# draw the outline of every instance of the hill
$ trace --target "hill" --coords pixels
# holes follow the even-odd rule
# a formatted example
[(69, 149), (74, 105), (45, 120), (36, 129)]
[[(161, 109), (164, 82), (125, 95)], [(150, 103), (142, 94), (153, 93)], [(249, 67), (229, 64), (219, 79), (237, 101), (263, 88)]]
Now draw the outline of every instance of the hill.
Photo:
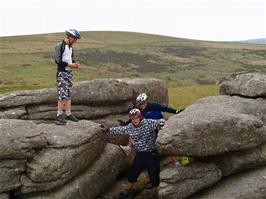
[[(81, 62), (82, 66), (79, 70), (75, 70), (75, 81), (88, 80), (95, 78), (112, 77), (116, 78), (121, 77), (155, 77), (166, 81), (171, 88), (181, 85), (214, 85), (230, 73), (244, 71), (249, 71), (266, 72), (266, 51), (264, 46), (260, 45), (256, 45), (222, 42), (213, 42), (193, 40), (170, 37), (149, 34), (126, 32), (82, 32), (82, 38), (75, 47), (75, 52), (76, 58)], [(55, 86), (55, 73), (56, 67), (54, 63), (54, 46), (65, 37), (65, 33), (55, 33), (53, 34), (45, 34), (25, 36), (0, 37), (1, 46), (0, 47), (0, 84), (2, 93), (11, 90), (50, 87)]]
[(265, 46), (266, 42), (266, 38), (261, 38), (257, 39), (252, 39), (248, 40), (240, 41), (241, 43), (256, 44), (264, 44)]

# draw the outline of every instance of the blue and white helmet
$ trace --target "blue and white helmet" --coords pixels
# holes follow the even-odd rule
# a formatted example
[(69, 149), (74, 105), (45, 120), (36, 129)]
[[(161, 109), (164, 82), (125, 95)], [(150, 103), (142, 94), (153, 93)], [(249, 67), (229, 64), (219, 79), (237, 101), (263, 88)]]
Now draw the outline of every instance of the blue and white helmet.
[(137, 105), (147, 101), (148, 96), (147, 95), (146, 93), (143, 93), (139, 95), (138, 96), (136, 99), (136, 103)]
[(80, 39), (81, 37), (81, 36), (80, 32), (74, 29), (69, 29), (64, 32), (68, 35), (66, 36), (71, 36), (77, 38), (75, 39)]

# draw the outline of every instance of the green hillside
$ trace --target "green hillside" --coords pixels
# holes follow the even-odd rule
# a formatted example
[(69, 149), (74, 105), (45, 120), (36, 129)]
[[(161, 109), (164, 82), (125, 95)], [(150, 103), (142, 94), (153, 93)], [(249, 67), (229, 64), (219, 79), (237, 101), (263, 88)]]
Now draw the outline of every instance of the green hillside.
[[(154, 77), (159, 78), (167, 82), (170, 88), (176, 88), (181, 86), (185, 86), (214, 85), (230, 73), (244, 71), (251, 71), (266, 72), (266, 52), (265, 45), (256, 45), (222, 42), (213, 42), (192, 40), (148, 34), (123, 32), (82, 32), (82, 38), (75, 46), (75, 57), (81, 62), (82, 67), (75, 71), (75, 81), (88, 80), (96, 78), (111, 77)], [(12, 90), (51, 87), (55, 86), (55, 72), (56, 68), (53, 57), (54, 50), (54, 46), (65, 37), (64, 33), (58, 33), (54, 34), (48, 34), (24, 36), (0, 37), (1, 46), (0, 47), (0, 77), (1, 93)], [(217, 94), (217, 86), (212, 86), (216, 89), (213, 94)], [(185, 104), (191, 103), (185, 100)], [(172, 105), (177, 105), (173, 101)], [(205, 87), (209, 89), (210, 86)]]

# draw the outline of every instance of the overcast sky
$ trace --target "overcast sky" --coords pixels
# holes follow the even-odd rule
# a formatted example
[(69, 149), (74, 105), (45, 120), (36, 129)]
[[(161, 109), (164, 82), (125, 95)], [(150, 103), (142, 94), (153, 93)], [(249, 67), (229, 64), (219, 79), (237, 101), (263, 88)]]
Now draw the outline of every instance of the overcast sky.
[(62, 32), (66, 29), (73, 28), (83, 31), (104, 31), (108, 30), (117, 31), (127, 31), (149, 33), (185, 38), (205, 40), (227, 41), (234, 40), (241, 40), (266, 37), (266, 0), (167, 0), (159, 0), (155, 1), (149, 0), (122, 0), (118, 1), (112, 0), (81, 0), (73, 0), (69, 1), (57, 0), (50, 1), (46, 0), (41, 1), (9, 0), (0, 0), (1, 13), (0, 36), (20, 35), (57, 32)]

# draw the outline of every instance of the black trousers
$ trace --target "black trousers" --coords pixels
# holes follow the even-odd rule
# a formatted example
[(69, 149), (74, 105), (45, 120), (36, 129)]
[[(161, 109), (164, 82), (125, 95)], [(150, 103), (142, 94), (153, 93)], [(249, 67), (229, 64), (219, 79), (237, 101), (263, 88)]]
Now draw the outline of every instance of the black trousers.
[(137, 180), (140, 174), (143, 169), (147, 169), (150, 181), (153, 186), (159, 186), (160, 181), (159, 177), (160, 167), (159, 157), (157, 151), (155, 150), (151, 152), (136, 152), (136, 154), (132, 165), (131, 166), (128, 177), (128, 181), (132, 183), (137, 182)]

